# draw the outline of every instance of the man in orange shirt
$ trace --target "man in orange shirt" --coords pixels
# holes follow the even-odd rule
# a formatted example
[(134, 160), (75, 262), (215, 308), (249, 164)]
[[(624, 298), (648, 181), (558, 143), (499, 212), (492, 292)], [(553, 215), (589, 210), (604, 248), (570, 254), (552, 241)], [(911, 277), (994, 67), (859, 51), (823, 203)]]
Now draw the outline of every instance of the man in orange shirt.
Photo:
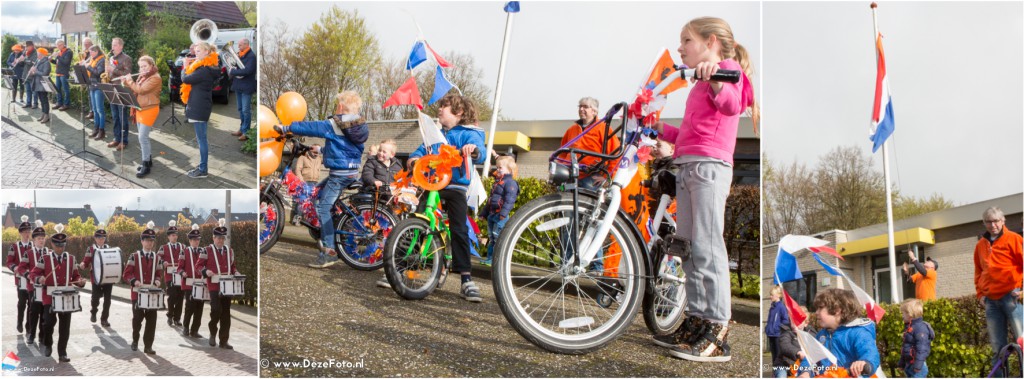
[[(976, 296), (985, 304), (987, 326), (991, 346), (994, 352), (992, 361), (995, 365), (999, 350), (1011, 340), (1015, 340), (1023, 334), (1024, 324), (1021, 297), (1022, 278), (1024, 273), (1024, 259), (1021, 235), (1006, 229), (1004, 213), (998, 207), (990, 207), (983, 212), (983, 221), (986, 231), (979, 239), (974, 252)], [(1013, 327), (1014, 336), (1007, 336), (1008, 325)]]
[[(936, 296), (937, 275), (938, 263), (931, 258), (927, 258), (926, 262), (922, 264), (917, 258), (913, 251), (909, 251), (908, 254), (911, 262), (914, 266), (917, 272), (911, 276), (911, 280), (915, 283), (915, 290), (916, 298), (925, 301), (934, 300)], [(904, 263), (903, 270), (905, 273), (909, 273), (907, 263)]]

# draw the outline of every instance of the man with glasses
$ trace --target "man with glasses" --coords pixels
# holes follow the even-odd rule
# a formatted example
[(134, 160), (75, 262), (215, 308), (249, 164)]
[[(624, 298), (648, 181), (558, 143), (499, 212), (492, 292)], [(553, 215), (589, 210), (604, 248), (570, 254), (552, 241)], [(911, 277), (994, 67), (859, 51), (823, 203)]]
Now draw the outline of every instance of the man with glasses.
[[(992, 361), (995, 365), (1000, 349), (1011, 340), (1015, 340), (1024, 333), (1022, 324), (1024, 316), (1022, 309), (1021, 298), (1022, 272), (1024, 274), (1024, 256), (1022, 256), (1022, 236), (1005, 228), (1005, 217), (1003, 211), (996, 207), (990, 207), (983, 212), (983, 221), (986, 231), (978, 241), (974, 251), (975, 278), (976, 294), (985, 306), (988, 332), (993, 353)], [(1008, 327), (1012, 327), (1015, 336), (1007, 336)]]

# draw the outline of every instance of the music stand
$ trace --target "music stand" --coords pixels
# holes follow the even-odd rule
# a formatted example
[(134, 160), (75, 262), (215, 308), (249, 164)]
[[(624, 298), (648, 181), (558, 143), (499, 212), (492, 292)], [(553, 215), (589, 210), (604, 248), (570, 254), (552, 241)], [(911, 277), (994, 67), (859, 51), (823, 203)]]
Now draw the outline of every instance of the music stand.
[(84, 91), (80, 95), (80, 119), (82, 123), (82, 150), (71, 155), (75, 156), (82, 153), (88, 153), (100, 157), (98, 153), (88, 152), (86, 138), (87, 140), (86, 131), (89, 125), (95, 125), (93, 121), (87, 121), (86, 116), (85, 104), (90, 103), (82, 97), (88, 97), (89, 88), (89, 77), (87, 69), (82, 64), (77, 64), (72, 67), (72, 78), (75, 80), (73, 84), (84, 87)]
[(14, 73), (13, 69), (9, 68), (2, 68), (2, 88), (11, 90), (12, 94), (11, 95), (12, 97), (8, 103), (7, 102), (8, 118), (13, 112), (13, 108), (17, 95), (14, 91)]
[[(141, 108), (134, 93), (129, 89), (123, 86), (110, 83), (100, 83), (98, 85), (104, 96), (111, 105), (115, 105), (133, 108), (137, 110)], [(123, 154), (124, 150), (121, 150), (121, 159), (119, 163), (122, 167), (121, 172), (123, 178)], [(126, 121), (124, 125), (128, 125)]]
[[(163, 126), (170, 122), (172, 126), (176, 129), (178, 124), (184, 124), (176, 117), (175, 110), (175, 102), (170, 98), (171, 108), (171, 117), (164, 121), (162, 125)], [(180, 76), (180, 70), (177, 70), (175, 66), (174, 61), (168, 60), (164, 63), (166, 63), (169, 68), (168, 82), (167, 85), (169, 97), (171, 92), (171, 83), (172, 77), (176, 75), (176, 70)], [(180, 91), (179, 96), (180, 98)]]

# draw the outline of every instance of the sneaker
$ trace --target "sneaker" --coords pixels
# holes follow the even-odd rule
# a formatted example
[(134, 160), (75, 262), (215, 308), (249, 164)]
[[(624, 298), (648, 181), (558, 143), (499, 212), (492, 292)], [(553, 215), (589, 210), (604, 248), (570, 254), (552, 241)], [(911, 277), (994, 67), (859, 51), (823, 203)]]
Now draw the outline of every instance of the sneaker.
[(475, 282), (471, 281), (462, 284), (460, 294), (465, 300), (472, 302), (479, 303), (483, 301), (482, 297), (480, 295), (480, 291)]
[(320, 254), (315, 262), (307, 264), (309, 267), (318, 268), (326, 268), (332, 266), (338, 262), (338, 258), (335, 256), (329, 256), (326, 254)]
[(200, 171), (198, 167), (197, 167), (187, 172), (187, 176), (191, 178), (205, 178), (209, 175), (207, 171)]
[(707, 322), (707, 326), (704, 330), (702, 334), (697, 337), (695, 342), (691, 343), (684, 343), (673, 347), (669, 350), (669, 354), (673, 357), (691, 361), (704, 362), (726, 362), (731, 360), (731, 349), (727, 341), (728, 327), (716, 322)]
[(706, 326), (707, 322), (699, 317), (693, 316), (688, 316), (683, 322), (676, 331), (670, 334), (654, 336), (654, 344), (662, 347), (671, 348), (684, 343), (693, 343), (700, 334), (701, 330)]
[(489, 267), (492, 266), (492, 260), (489, 256), (488, 258), (482, 259), (478, 262), (482, 265), (487, 266)]
[(382, 288), (392, 288), (386, 277), (387, 276), (383, 276), (377, 281), (376, 282), (376, 286)]

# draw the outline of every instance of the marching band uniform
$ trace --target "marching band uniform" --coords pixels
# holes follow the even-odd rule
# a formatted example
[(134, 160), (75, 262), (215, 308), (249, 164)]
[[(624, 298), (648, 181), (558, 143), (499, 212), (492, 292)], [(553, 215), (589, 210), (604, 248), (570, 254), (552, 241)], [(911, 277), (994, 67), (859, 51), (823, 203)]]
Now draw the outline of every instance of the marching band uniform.
[[(31, 301), (28, 307), (28, 323), (26, 327), (27, 341), (28, 344), (33, 345), (37, 330), (42, 328), (41, 322), (43, 315), (43, 296), (35, 297), (35, 291), (36, 283), (29, 277), (28, 287), (28, 291), (30, 295)], [(19, 271), (23, 272), (27, 277), (31, 274), (31, 271), (35, 269), (37, 262), (41, 260), (42, 256), (49, 253), (49, 249), (42, 245), (45, 243), (36, 239), (41, 236), (45, 242), (46, 233), (41, 220), (36, 220), (36, 226), (32, 232), (32, 238), (38, 241), (34, 241), (33, 246), (28, 253), (28, 259), (23, 261), (18, 267)]]
[[(65, 251), (58, 254), (52, 251), (41, 257), (31, 275), (31, 279), (39, 285), (45, 285), (47, 289), (43, 293), (43, 315), (45, 320), (41, 329), (40, 342), (45, 348), (44, 355), (48, 357), (52, 354), (53, 337), (54, 329), (58, 327), (58, 340), (57, 349), (60, 362), (70, 362), (67, 352), (72, 312), (66, 312), (56, 313), (52, 311), (52, 292), (55, 288), (73, 286), (84, 287), (84, 281), (76, 267), (74, 256)], [(51, 243), (62, 248), (67, 241), (67, 237), (63, 232), (63, 224), (57, 224), (57, 233), (51, 237)]]
[[(181, 317), (183, 301), (183, 295), (182, 288), (173, 281), (173, 273), (177, 271), (177, 267), (180, 263), (179, 257), (184, 249), (184, 245), (176, 241), (170, 242), (160, 248), (160, 257), (165, 267), (164, 282), (166, 283), (167, 295), (167, 322), (169, 326), (181, 326)], [(177, 235), (176, 221), (170, 221), (169, 226), (166, 232), (168, 237)]]
[[(111, 327), (108, 321), (113, 284), (99, 284), (95, 282), (95, 276), (92, 276), (91, 315), (90, 321), (95, 323), (101, 298), (103, 302), (102, 314), (100, 318), (102, 327)], [(81, 265), (83, 269), (91, 271), (93, 268), (94, 255), (98, 249), (106, 249), (110, 246), (106, 244), (101, 245), (93, 244), (87, 250), (85, 254)], [(104, 229), (102, 222), (94, 233), (94, 238), (101, 238), (106, 239), (107, 233)]]
[[(144, 352), (148, 354), (156, 354), (152, 347), (155, 337), (155, 332), (157, 309), (138, 309), (138, 285), (148, 287), (158, 287), (160, 278), (156, 272), (164, 269), (156, 251), (137, 251), (130, 255), (122, 275), (124, 281), (130, 285), (132, 289), (133, 318), (132, 323), (132, 350), (137, 351), (140, 332), (144, 319), (146, 324), (143, 336)], [(151, 220), (140, 237), (144, 240), (148, 239), (154, 240), (156, 236)]]
[[(216, 342), (218, 335), (220, 338), (220, 347), (226, 349), (233, 349), (228, 343), (230, 331), (231, 318), (230, 313), (231, 297), (220, 296), (219, 275), (240, 275), (236, 268), (233, 250), (223, 245), (219, 247), (213, 244), (206, 248), (206, 259), (201, 261), (201, 271), (206, 280), (206, 284), (209, 290), (211, 306), (211, 319), (209, 323), (210, 337), (209, 346), (217, 346)], [(222, 244), (227, 234), (227, 229), (224, 225), (224, 219), (221, 219), (218, 227), (214, 228), (214, 238), (215, 244), (219, 239)], [(215, 282), (214, 278), (219, 278)]]
[[(198, 331), (201, 324), (201, 320), (204, 304), (204, 299), (194, 299), (192, 296), (192, 285), (195, 281), (199, 281), (203, 280), (200, 268), (200, 263), (204, 262), (207, 258), (206, 249), (198, 246), (201, 236), (198, 224), (193, 224), (192, 229), (188, 234), (190, 245), (181, 250), (178, 260), (178, 272), (184, 279), (181, 288), (184, 295), (187, 299), (185, 304), (183, 329), (181, 334), (195, 338), (202, 338)], [(191, 246), (193, 241), (195, 241), (195, 247)]]
[[(21, 289), (18, 281), (27, 280), (28, 272), (21, 271), (22, 263), (30, 261), (28, 255), (32, 248), (31, 240), (26, 241), (24, 236), (22, 241), (11, 244), (8, 254), (6, 265), (15, 275), (15, 285), (17, 289), (18, 296), (17, 309), (17, 329), (18, 333), (24, 332), (25, 318), (25, 312), (30, 300), (31, 293), (25, 289)], [(22, 223), (18, 227), (19, 233), (31, 232), (32, 226), (28, 221), (28, 216), (21, 216)]]

